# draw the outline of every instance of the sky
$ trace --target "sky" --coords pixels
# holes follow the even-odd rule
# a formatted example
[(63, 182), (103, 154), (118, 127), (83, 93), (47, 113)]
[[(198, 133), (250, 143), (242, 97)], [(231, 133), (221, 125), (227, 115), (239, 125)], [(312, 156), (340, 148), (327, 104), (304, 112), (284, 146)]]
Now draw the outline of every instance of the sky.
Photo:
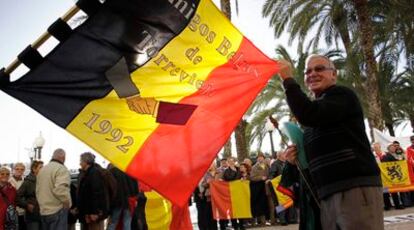
[[(42, 160), (48, 161), (54, 149), (59, 148), (65, 149), (67, 153), (66, 165), (70, 168), (78, 168), (79, 156), (82, 152), (88, 151), (95, 152), (86, 145), (30, 108), (0, 91), (0, 125), (2, 132), (0, 132), (0, 163), (23, 162), (29, 162), (28, 149), (32, 148), (34, 140), (41, 133), (45, 140), (45, 144), (42, 154)], [(28, 0), (8, 1), (2, 0), (0, 4), (2, 11), (0, 15), (0, 68), (9, 65), (16, 56), (28, 45), (37, 39), (47, 28), (53, 22), (62, 15), (76, 2), (72, 0)], [(273, 35), (273, 31), (269, 28), (267, 19), (262, 18), (261, 9), (265, 0), (244, 0), (239, 2), (239, 12), (238, 17), (233, 9), (232, 22), (241, 32), (269, 57), (275, 57), (275, 48), (279, 45), (285, 46), (292, 56), (297, 47), (290, 47), (287, 43), (287, 34), (276, 40)], [(52, 40), (39, 50), (42, 55), (46, 55), (48, 51), (56, 42)], [(12, 79), (19, 78), (27, 69), (23, 66), (12, 74)], [(269, 136), (265, 136), (262, 151), (270, 152)], [(403, 131), (399, 127), (396, 134), (409, 135), (408, 131)], [(274, 134), (276, 149), (279, 145), (279, 138)], [(98, 163), (106, 163), (102, 157), (98, 156)], [(219, 4), (219, 0), (214, 0), (215, 4)], [(232, 1), (233, 6), (234, 10), (234, 1)]]
[[(45, 144), (42, 153), (42, 160), (49, 161), (53, 150), (60, 147), (66, 150), (67, 154), (66, 165), (70, 168), (78, 168), (79, 156), (82, 152), (88, 151), (95, 152), (86, 145), (27, 106), (0, 91), (0, 126), (2, 130), (0, 134), (0, 163), (23, 162), (29, 162), (29, 149), (33, 147), (34, 140), (41, 133), (45, 140)], [(0, 15), (0, 68), (8, 66), (23, 49), (38, 38), (54, 20), (61, 16), (76, 2), (72, 0), (20, 0), (18, 1), (0, 1), (0, 9), (4, 9)], [(234, 10), (232, 21), (238, 29), (268, 56), (273, 57), (275, 47), (279, 44), (287, 45), (287, 35), (277, 41), (273, 38), (273, 32), (268, 26), (267, 20), (262, 18), (261, 11), (264, 0), (244, 0), (239, 2), (239, 16)], [(27, 69), (23, 65), (12, 74), (12, 80), (20, 77)], [(55, 42), (51, 41), (39, 50), (42, 55), (46, 55)], [(263, 151), (270, 152), (270, 144), (265, 140)], [(98, 155), (98, 163), (104, 163), (104, 159)], [(219, 0), (214, 0), (215, 4), (219, 4)]]

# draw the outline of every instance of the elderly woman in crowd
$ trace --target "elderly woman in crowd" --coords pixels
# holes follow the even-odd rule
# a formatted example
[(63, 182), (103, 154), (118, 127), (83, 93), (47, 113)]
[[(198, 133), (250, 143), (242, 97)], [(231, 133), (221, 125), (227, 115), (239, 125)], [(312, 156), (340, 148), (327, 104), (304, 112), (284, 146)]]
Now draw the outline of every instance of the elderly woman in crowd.
[(9, 230), (18, 228), (17, 214), (15, 207), (16, 189), (9, 183), (10, 175), (10, 170), (4, 166), (0, 168), (0, 197), (1, 195), (0, 202), (0, 229)]

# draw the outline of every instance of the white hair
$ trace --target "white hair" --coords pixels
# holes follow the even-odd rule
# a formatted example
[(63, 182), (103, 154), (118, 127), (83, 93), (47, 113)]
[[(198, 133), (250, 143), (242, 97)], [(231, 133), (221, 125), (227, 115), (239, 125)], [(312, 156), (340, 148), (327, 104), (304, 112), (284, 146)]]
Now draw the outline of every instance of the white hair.
[(66, 154), (64, 150), (60, 148), (57, 149), (53, 152), (52, 159), (60, 159), (60, 158), (65, 156), (65, 154)]
[(0, 168), (0, 172), (6, 171), (6, 172), (10, 173), (11, 171), (9, 167), (5, 166), (1, 166)]
[(306, 59), (305, 64), (306, 62), (306, 67), (307, 65), (307, 64), (311, 59), (318, 58), (322, 58), (328, 61), (329, 65), (329, 67), (336, 69), (336, 68), (333, 62), (327, 57), (323, 55), (317, 54), (313, 54), (309, 55)]

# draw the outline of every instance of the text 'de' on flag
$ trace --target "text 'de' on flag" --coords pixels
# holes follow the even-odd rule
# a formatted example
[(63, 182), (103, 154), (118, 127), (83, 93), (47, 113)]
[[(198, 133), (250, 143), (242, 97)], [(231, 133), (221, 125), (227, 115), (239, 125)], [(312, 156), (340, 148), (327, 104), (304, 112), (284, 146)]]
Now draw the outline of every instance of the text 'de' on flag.
[[(147, 0), (143, 1), (107, 0), (102, 4), (98, 0), (93, 9), (85, 9), (89, 18), (76, 29), (67, 33), (68, 37), (40, 62), (21, 78), (13, 82), (1, 81), (0, 89), (31, 107), (90, 146), (122, 170), (144, 182), (175, 203), (184, 205), (195, 186), (256, 96), (278, 69), (277, 63), (265, 56), (232, 25), (210, 0)], [(96, 0), (86, 0), (90, 3)]]

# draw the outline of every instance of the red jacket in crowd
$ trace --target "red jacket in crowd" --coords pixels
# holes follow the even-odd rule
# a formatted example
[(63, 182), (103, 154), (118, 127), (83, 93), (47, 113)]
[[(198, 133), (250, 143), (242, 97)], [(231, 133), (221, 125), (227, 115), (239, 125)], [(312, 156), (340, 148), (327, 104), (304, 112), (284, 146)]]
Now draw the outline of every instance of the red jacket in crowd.
[(0, 230), (3, 230), (4, 228), (5, 221), (6, 215), (6, 211), (9, 204), (6, 204), (5, 200), (7, 200), (15, 206), (16, 193), (16, 189), (9, 183), (7, 183), (7, 184), (0, 188), (0, 196), (1, 194), (0, 203)]

